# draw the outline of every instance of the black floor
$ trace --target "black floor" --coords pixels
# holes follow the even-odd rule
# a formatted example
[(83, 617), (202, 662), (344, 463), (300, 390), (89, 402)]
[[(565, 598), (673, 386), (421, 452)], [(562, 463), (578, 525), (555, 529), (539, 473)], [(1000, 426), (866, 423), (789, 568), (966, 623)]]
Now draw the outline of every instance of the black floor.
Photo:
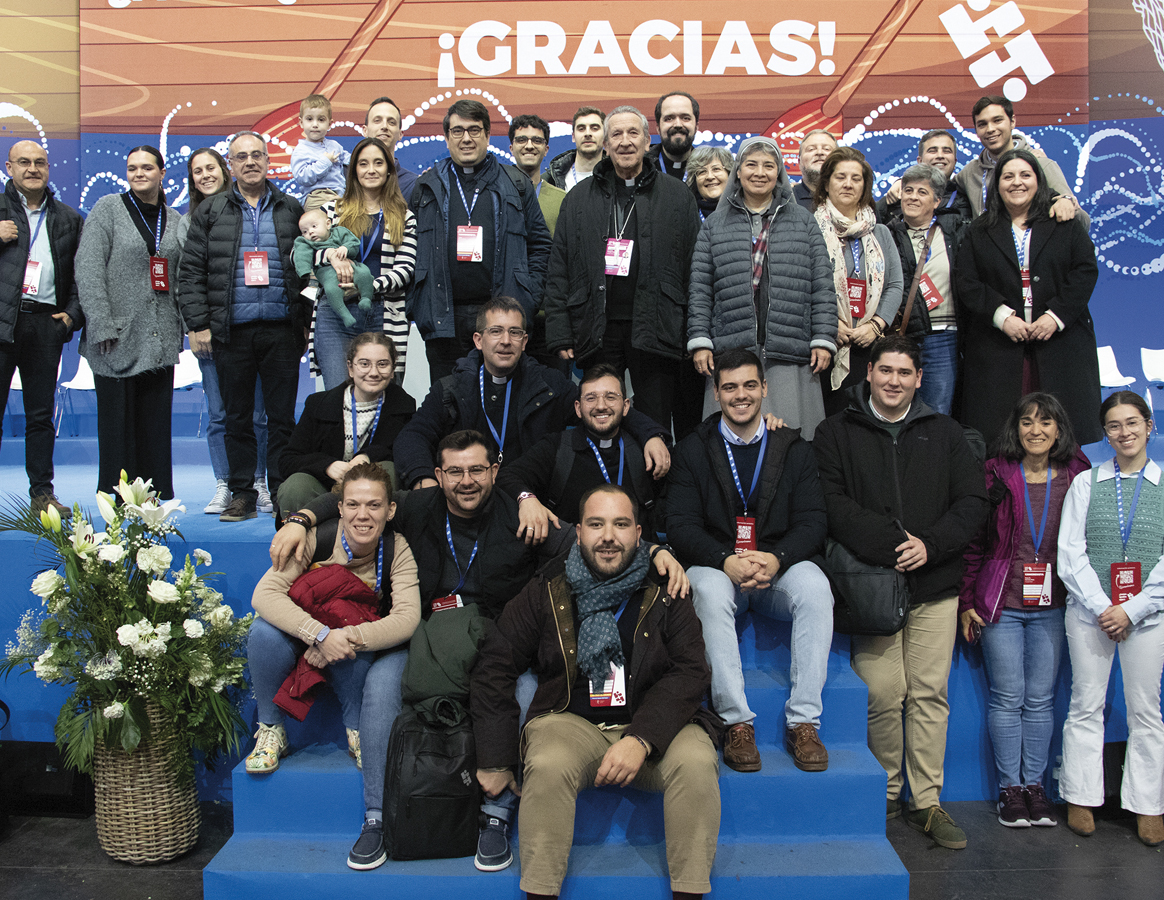
[[(909, 871), (911, 900), (1130, 900), (1162, 900), (1164, 896), (1164, 847), (1149, 849), (1136, 839), (1134, 817), (1119, 810), (1101, 812), (1095, 836), (1081, 839), (1061, 825), (1054, 828), (1005, 829), (997, 823), (992, 807), (984, 802), (950, 803), (945, 807), (969, 836), (969, 846), (960, 852), (938, 848), (899, 819), (888, 823), (888, 836)], [(202, 892), (201, 870), (231, 835), (230, 806), (205, 803), (200, 842), (192, 853), (165, 866), (136, 867), (111, 861), (98, 847), (93, 819), (12, 818), (0, 834), (0, 899), (34, 900), (200, 900)]]

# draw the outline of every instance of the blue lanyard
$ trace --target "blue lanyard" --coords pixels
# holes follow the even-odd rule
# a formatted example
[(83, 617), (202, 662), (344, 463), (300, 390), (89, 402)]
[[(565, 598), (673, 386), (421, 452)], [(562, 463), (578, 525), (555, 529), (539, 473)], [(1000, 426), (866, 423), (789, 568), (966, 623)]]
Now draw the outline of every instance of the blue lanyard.
[(850, 245), (853, 261), (853, 278), (861, 278), (860, 266), (861, 246), (861, 239), (857, 238), (850, 241)]
[[(923, 264), (928, 263), (932, 255), (933, 246), (931, 241), (930, 245), (927, 249), (926, 258)], [(926, 229), (926, 233), (928, 233), (928, 229), (932, 227), (937, 220), (936, 214), (932, 219)], [(924, 244), (924, 237), (923, 242)]]
[(987, 176), (988, 174), (985, 170), (983, 174), (982, 191), (982, 212), (986, 211), (987, 196), (988, 188), (988, 180)]
[(945, 208), (950, 208), (953, 206), (955, 199), (957, 195), (957, 190), (952, 191), (945, 205)]
[(479, 185), (475, 189), (471, 203), (467, 200), (461, 182), (460, 177), (454, 170), (453, 175), (464, 206), (466, 210), (471, 224), (471, 217), (477, 201), (481, 189)]
[(702, 209), (697, 209), (700, 219), (701, 222), (705, 221), (706, 217)]
[(377, 213), (372, 229), (368, 233), (360, 238), (360, 261), (365, 262), (377, 242), (378, 237), (382, 243), (383, 235), (383, 209)]
[(1020, 269), (1027, 269), (1031, 235), (1031, 229), (1026, 229), (1021, 244), (1016, 234), (1012, 225), (1011, 232), (1016, 248), (1016, 254), (1019, 263)]
[(730, 445), (727, 439), (721, 436), (723, 440), (735, 486), (743, 503), (745, 516), (748, 512), (748, 500), (755, 492), (759, 479), (766, 451), (766, 445), (768, 433), (765, 425), (761, 422), (762, 434), (759, 452), (750, 488), (746, 497), (744, 493)]
[(263, 204), (267, 198), (268, 194), (264, 193), (263, 197), (259, 200), (258, 204), (252, 206), (244, 198), (244, 204), (248, 209), (252, 219), (254, 248), (258, 252), (260, 239), (259, 222)]
[(1134, 517), (1140, 494), (1146, 466), (1142, 467), (1138, 475), (1133, 499), (1128, 514), (1128, 518), (1125, 525), (1122, 495), (1122, 480), (1118, 463), (1113, 459), (1117, 505), (1117, 509), (1125, 562), (1128, 560), (1127, 548), (1131, 535)]
[(628, 606), (630, 599), (633, 597), (634, 593), (633, 591), (627, 595), (614, 616), (616, 624)]
[[(606, 483), (611, 483), (611, 479), (598, 448), (589, 437), (587, 442), (593, 452)], [(625, 451), (624, 439), (620, 435), (619, 442), (620, 454), (617, 484), (622, 487), (624, 465)], [(562, 439), (566, 439), (565, 434)]]
[[(355, 392), (354, 384), (351, 389), (351, 423), (352, 437), (353, 457), (358, 454), (360, 448), (360, 444), (358, 436), (357, 415)], [(381, 413), (384, 400), (384, 394), (379, 395), (375, 416), (367, 433), (367, 438), (369, 442), (376, 431)]]
[(540, 197), (540, 192), (544, 183), (541, 179), (535, 189), (535, 196)]
[[(160, 251), (160, 245), (162, 234), (162, 225), (164, 210), (165, 207), (163, 202), (159, 202), (159, 206), (158, 215), (155, 232), (155, 242), (152, 255), (157, 255)], [(144, 225), (149, 228), (148, 223), (145, 218), (138, 201), (131, 190), (129, 196)], [(40, 223), (38, 222), (37, 230), (39, 231)]]
[[(382, 534), (378, 543), (378, 553), (376, 567), (376, 572), (375, 591), (380, 594), (381, 590), (384, 554), (384, 539)], [(341, 544), (348, 557), (349, 563), (354, 558), (347, 541), (346, 536), (341, 527)]]
[(451, 593), (455, 594), (460, 592), (465, 582), (469, 569), (477, 554), (479, 542), (479, 538), (475, 540), (472, 552), (468, 562), (463, 572), (459, 565), (452, 535), (449, 515), (446, 511), (446, 535), (448, 546), (450, 550), (454, 564), (457, 568), (459, 576), (459, 580), (456, 586)]
[(513, 381), (511, 377), (507, 382), (501, 431), (499, 435), (485, 409), (484, 379), (485, 373), (485, 366), (481, 365), (479, 372), (480, 397), (483, 415), (487, 425), (498, 447), (498, 462), (501, 463), (504, 450), (504, 443), (507, 427)]
[(1031, 533), (1035, 551), (1035, 561), (1037, 562), (1043, 539), (1049, 511), (1051, 492), (1051, 482), (1053, 478), (1053, 471), (1049, 467), (1046, 485), (1046, 493), (1040, 526), (1037, 535), (1034, 527), (1032, 507), (1030, 502), (1029, 489), (1025, 475), (1025, 470), (1023, 470), (1023, 484), (1027, 518)]
[(31, 260), (34, 246), (43, 222), (47, 213), (47, 197), (42, 201), (42, 205), (38, 219), (29, 244), (28, 253), (28, 259)]

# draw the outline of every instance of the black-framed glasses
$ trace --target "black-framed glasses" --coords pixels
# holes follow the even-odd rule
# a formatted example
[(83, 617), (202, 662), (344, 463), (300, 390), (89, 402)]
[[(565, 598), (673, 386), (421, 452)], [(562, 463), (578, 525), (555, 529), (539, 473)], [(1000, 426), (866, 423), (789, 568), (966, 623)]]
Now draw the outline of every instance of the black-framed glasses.
[(518, 145), (524, 145), (528, 143), (538, 147), (543, 146), (547, 143), (546, 139), (540, 136), (519, 136), (514, 137), (513, 144)]
[(511, 327), (507, 328), (500, 326), (489, 326), (482, 332), (484, 335), (496, 340), (502, 338), (507, 333), (510, 338), (516, 341), (520, 340), (525, 337), (527, 333), (524, 329), (517, 327)]
[(474, 481), (480, 482), (489, 471), (491, 467), (478, 465), (467, 468), (453, 467), (440, 470), (450, 479), (455, 482), (461, 482), (466, 474)]
[(451, 127), (448, 132), (449, 136), (455, 139), (460, 139), (467, 134), (473, 138), (480, 138), (484, 133), (484, 128), (479, 125), (473, 125), (468, 127), (458, 126)]

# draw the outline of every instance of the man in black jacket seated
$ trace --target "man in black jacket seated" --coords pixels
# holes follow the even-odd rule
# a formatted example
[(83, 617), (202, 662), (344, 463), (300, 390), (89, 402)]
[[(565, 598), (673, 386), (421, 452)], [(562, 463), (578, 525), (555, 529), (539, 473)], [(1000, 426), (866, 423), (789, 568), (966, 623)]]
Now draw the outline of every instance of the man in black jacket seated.
[[(477, 778), (489, 796), (518, 790), (514, 773), (525, 758), (522, 791), (521, 889), (531, 898), (556, 897), (565, 874), (572, 841), (577, 793), (591, 785), (633, 786), (663, 793), (668, 864), (673, 897), (682, 898), (708, 893), (720, 819), (716, 750), (708, 732), (717, 726), (701, 704), (709, 682), (699, 624), (689, 601), (669, 595), (650, 570), (649, 551), (641, 542), (634, 500), (618, 485), (601, 484), (582, 496), (576, 545), (567, 555), (547, 565), (505, 609), (494, 632), (486, 638), (474, 670), (470, 697), (479, 766)], [(522, 743), (519, 731), (520, 707), (514, 691), (521, 673), (532, 667), (539, 677)]]
[(755, 717), (747, 703), (735, 621), (749, 607), (769, 617), (792, 621), (791, 696), (785, 707), (784, 740), (797, 766), (806, 771), (824, 771), (829, 757), (817, 734), (832, 636), (832, 596), (827, 579), (813, 560), (823, 548), (826, 530), (824, 501), (810, 445), (792, 428), (767, 431), (760, 408), (767, 389), (760, 359), (750, 350), (738, 348), (716, 355), (714, 369), (715, 395), (721, 409), (677, 446), (667, 501), (666, 534), (682, 563), (688, 567), (712, 676), (712, 705), (729, 727), (723, 760), (738, 771), (753, 772), (762, 768), (752, 723)]
[[(501, 296), (483, 304), (478, 315), (474, 340), (477, 349), (458, 362), (456, 372), (433, 383), (419, 410), (399, 434), (392, 450), (401, 486), (419, 488), (434, 486), (435, 447), (444, 436), (464, 428), (482, 432), (500, 464), (514, 461), (538, 440), (576, 423), (575, 406), (579, 390), (566, 375), (543, 366), (524, 354), (528, 337), (524, 310), (518, 301)], [(671, 462), (662, 427), (642, 413), (631, 412), (627, 420), (627, 429), (643, 447), (648, 470), (657, 480), (665, 475)]]
[(873, 343), (866, 384), (851, 388), (848, 407), (819, 425), (813, 442), (825, 495), (830, 536), (864, 562), (908, 573), (911, 601), (904, 630), (892, 636), (853, 636), (852, 667), (868, 686), (868, 743), (888, 775), (887, 819), (902, 814), (903, 767), (913, 796), (907, 816), (909, 826), (929, 835), (939, 845), (956, 850), (966, 847), (966, 835), (939, 806), (948, 719), (947, 685), (956, 633), (958, 596), (964, 549), (984, 522), (988, 508), (983, 471), (957, 422), (930, 409), (916, 394), (922, 375), (918, 346), (909, 339), (892, 334)]

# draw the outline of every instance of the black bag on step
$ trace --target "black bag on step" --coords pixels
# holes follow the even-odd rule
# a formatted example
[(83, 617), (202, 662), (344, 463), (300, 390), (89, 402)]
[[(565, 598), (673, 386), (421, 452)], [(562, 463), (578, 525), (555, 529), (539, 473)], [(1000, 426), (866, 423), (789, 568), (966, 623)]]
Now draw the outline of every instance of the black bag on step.
[(415, 710), (406, 707), (393, 724), (388, 747), (384, 799), (384, 836), (386, 852), (396, 860), (451, 858), (473, 856), (477, 848), (480, 799), (473, 732), (467, 716), (457, 725), (432, 725), (420, 718)]

